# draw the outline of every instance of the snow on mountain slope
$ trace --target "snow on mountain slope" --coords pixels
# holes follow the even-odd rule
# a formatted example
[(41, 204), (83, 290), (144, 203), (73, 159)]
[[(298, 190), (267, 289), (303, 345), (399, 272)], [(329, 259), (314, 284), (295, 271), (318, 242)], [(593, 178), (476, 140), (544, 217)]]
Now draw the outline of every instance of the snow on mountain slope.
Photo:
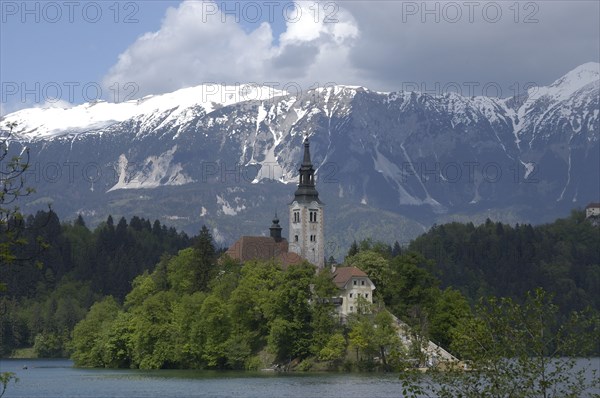
[[(223, 107), (250, 100), (267, 100), (275, 97), (286, 96), (293, 103), (296, 98), (283, 91), (264, 86), (248, 85), (227, 86), (215, 85), (202, 85), (183, 89), (167, 94), (150, 96), (120, 103), (111, 103), (103, 101), (82, 104), (71, 108), (31, 108), (15, 112), (3, 118), (3, 122), (16, 122), (15, 137), (24, 141), (47, 140), (67, 134), (97, 131), (120, 122), (131, 120), (137, 121), (141, 127), (138, 134), (166, 127), (171, 128), (184, 125), (193, 119)], [(418, 93), (386, 93), (374, 92), (360, 86), (330, 86), (313, 90), (298, 107), (293, 108), (299, 120), (322, 110), (329, 119), (333, 111), (343, 103), (348, 114), (348, 104), (358, 92), (368, 93), (388, 103), (400, 101), (402, 111), (422, 101), (429, 110), (439, 112), (443, 111), (452, 114), (452, 125), (476, 123), (480, 119), (486, 119), (492, 124), (512, 124), (514, 142), (519, 149), (522, 138), (522, 131), (529, 130), (563, 103), (582, 91), (593, 91), (598, 84), (600, 64), (591, 62), (577, 67), (546, 87), (533, 87), (528, 89), (525, 101), (519, 102), (512, 98), (502, 99), (483, 97), (468, 98), (452, 93), (435, 96)], [(597, 119), (597, 114), (592, 111), (586, 123)], [(315, 104), (321, 109), (308, 110)], [(548, 108), (540, 112), (539, 107)], [(257, 127), (263, 121), (257, 121)], [(530, 141), (533, 137), (524, 137)]]
[(600, 79), (600, 63), (589, 62), (579, 66), (558, 79), (549, 86), (545, 87), (534, 87), (529, 89), (528, 92), (529, 96), (533, 98), (540, 98), (544, 96), (549, 97), (556, 101), (561, 101), (566, 100), (572, 95), (585, 86)]
[[(600, 63), (589, 62), (574, 69), (546, 87), (532, 87), (528, 89), (526, 94), (516, 98), (512, 98), (501, 100), (513, 122), (515, 141), (520, 145), (523, 140), (529, 149), (540, 139), (548, 139), (555, 131), (560, 119), (568, 119), (571, 124), (585, 124), (590, 132), (597, 132), (598, 118), (598, 92), (600, 84)], [(598, 140), (599, 134), (591, 134), (589, 140)], [(575, 126), (573, 130), (579, 130)]]
[(26, 141), (51, 139), (69, 133), (80, 133), (101, 129), (123, 121), (168, 113), (168, 115), (162, 122), (174, 121), (181, 125), (197, 114), (188, 110), (194, 107), (202, 107), (207, 114), (220, 107), (229, 105), (249, 100), (265, 100), (278, 96), (287, 95), (287, 93), (270, 87), (251, 85), (224, 86), (220, 85), (201, 85), (195, 87), (185, 88), (168, 94), (147, 96), (139, 99), (116, 103), (101, 101), (86, 103), (69, 108), (29, 108), (12, 113), (3, 118), (3, 122), (16, 122), (17, 126), (14, 131), (15, 137)]

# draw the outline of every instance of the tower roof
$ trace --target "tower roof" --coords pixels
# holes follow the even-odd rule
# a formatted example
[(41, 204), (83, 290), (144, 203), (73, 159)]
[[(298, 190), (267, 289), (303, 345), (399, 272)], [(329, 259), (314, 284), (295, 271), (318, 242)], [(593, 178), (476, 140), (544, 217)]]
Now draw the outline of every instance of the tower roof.
[(312, 164), (310, 154), (309, 143), (308, 136), (306, 136), (303, 142), (304, 146), (304, 154), (303, 159), (302, 166), (308, 166), (312, 167)]
[(282, 240), (282, 238), (281, 234), (282, 228), (279, 224), (279, 220), (276, 212), (273, 221), (272, 219), (272, 224), (270, 228), (270, 235), (274, 240), (278, 242)]
[(346, 267), (341, 267), (337, 268), (333, 274), (333, 282), (340, 288), (344, 288), (349, 281), (353, 278), (368, 278), (368, 276), (365, 272), (358, 268), (353, 266)]
[(298, 188), (295, 193), (294, 201), (301, 203), (309, 203), (314, 201), (318, 203), (322, 203), (319, 198), (315, 185), (314, 176), (315, 171), (312, 164), (310, 154), (310, 146), (308, 136), (306, 136), (303, 142), (304, 150), (303, 160), (299, 172), (299, 181)]

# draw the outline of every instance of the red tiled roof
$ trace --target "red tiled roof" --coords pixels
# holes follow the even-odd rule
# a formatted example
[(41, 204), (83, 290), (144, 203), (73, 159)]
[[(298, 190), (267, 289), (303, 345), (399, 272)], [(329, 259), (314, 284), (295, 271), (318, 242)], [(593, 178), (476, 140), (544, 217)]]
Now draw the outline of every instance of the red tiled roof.
[(254, 236), (243, 236), (230, 247), (225, 253), (231, 257), (243, 263), (250, 260), (268, 260), (275, 259), (279, 260), (284, 268), (290, 265), (302, 263), (303, 259), (295, 253), (288, 251), (288, 244), (287, 240), (283, 239), (277, 243), (272, 237)]
[(296, 253), (292, 252), (286, 252), (288, 253), (283, 253), (279, 255), (279, 259), (282, 263), (283, 268), (286, 268), (291, 265), (296, 265), (301, 263), (305, 260)]
[(349, 280), (353, 277), (368, 277), (367, 274), (358, 268), (353, 266), (351, 267), (341, 267), (337, 268), (333, 275), (333, 281), (339, 288), (343, 288)]
[(586, 206), (586, 209), (593, 208), (600, 208), (600, 203), (591, 203)]

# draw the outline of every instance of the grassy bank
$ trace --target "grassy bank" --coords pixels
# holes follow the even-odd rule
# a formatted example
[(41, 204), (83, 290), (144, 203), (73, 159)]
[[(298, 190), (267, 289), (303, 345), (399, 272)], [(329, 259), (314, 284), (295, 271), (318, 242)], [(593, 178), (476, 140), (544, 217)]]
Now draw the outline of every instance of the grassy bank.
[(31, 359), (36, 358), (38, 357), (35, 352), (33, 347), (27, 347), (29, 348), (24, 348), (16, 349), (14, 352), (9, 358), (16, 359)]

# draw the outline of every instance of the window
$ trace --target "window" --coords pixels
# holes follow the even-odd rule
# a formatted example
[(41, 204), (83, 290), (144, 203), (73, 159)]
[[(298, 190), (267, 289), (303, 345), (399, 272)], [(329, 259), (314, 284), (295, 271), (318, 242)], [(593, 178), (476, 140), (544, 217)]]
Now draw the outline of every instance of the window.
[(350, 306), (350, 312), (354, 311), (353, 310), (353, 306)]
[(357, 298), (360, 298), (360, 293), (357, 293)]
[(309, 213), (309, 221), (312, 223), (316, 223), (317, 221), (317, 210), (310, 210)]
[(355, 279), (353, 282), (354, 287), (355, 286), (357, 285), (357, 281)]
[(349, 296), (351, 299), (353, 297), (353, 293), (350, 293)]
[(297, 242), (298, 242), (298, 235), (295, 235), (294, 237), (294, 241)]
[(312, 242), (316, 242), (316, 235), (310, 235), (310, 241)]
[(298, 210), (294, 210), (293, 217), (293, 222), (296, 223), (300, 222), (300, 211)]
[(362, 287), (363, 286), (365, 285), (365, 281), (363, 279), (361, 282)]
[(365, 293), (365, 298), (369, 299), (368, 298), (369, 294), (367, 293)]

